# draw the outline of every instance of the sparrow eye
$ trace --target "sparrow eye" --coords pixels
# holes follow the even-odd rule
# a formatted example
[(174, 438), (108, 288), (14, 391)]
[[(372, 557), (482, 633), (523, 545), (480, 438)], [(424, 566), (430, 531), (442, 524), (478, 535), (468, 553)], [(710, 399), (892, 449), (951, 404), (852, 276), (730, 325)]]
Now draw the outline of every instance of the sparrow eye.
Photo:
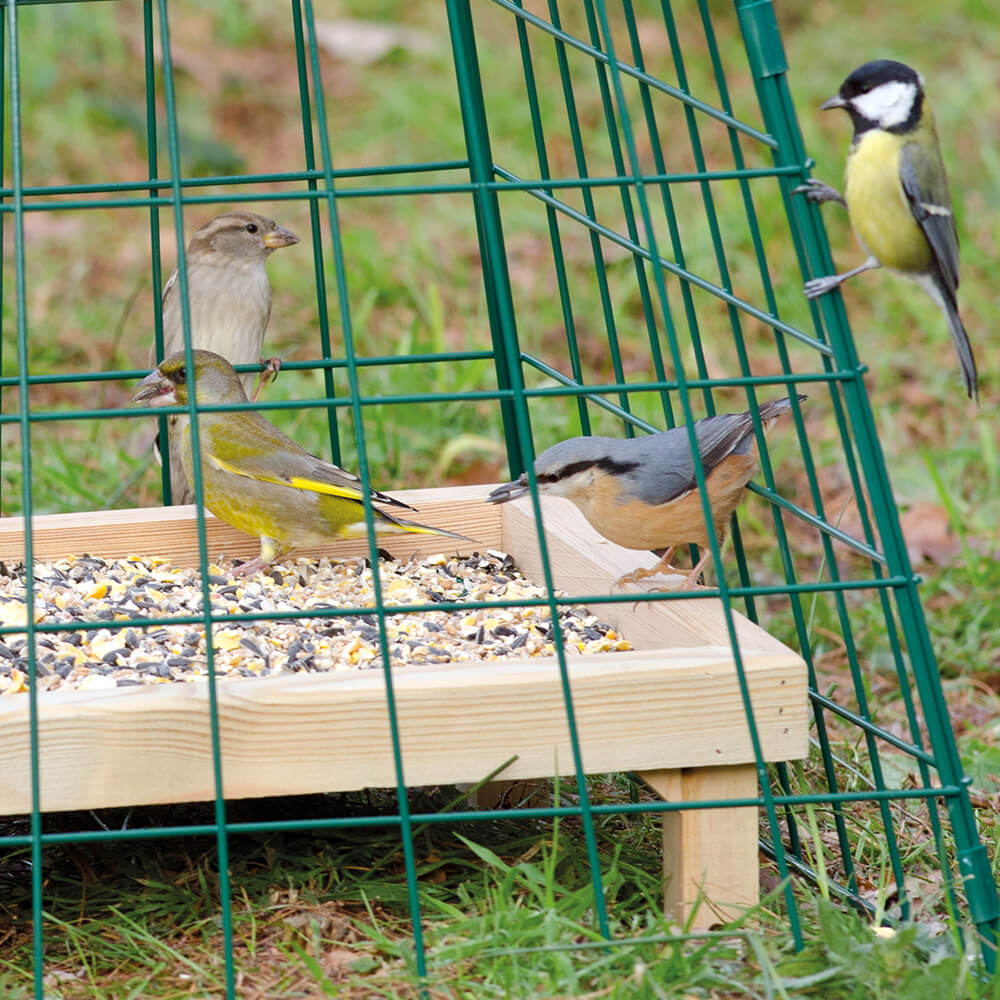
[(258, 230), (258, 226), (254, 223), (248, 223), (245, 228), (248, 233), (256, 233)]

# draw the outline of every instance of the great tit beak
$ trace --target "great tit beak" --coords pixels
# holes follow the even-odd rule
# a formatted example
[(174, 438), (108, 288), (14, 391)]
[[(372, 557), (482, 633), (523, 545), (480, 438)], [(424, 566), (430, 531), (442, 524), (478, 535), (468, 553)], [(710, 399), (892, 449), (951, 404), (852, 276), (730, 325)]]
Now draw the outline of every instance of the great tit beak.
[(159, 369), (155, 369), (139, 383), (139, 389), (132, 398), (133, 402), (148, 401), (147, 405), (155, 406), (166, 405), (173, 405), (177, 403), (174, 384), (160, 374)]
[(819, 107), (820, 110), (827, 110), (846, 107), (848, 102), (846, 101), (838, 94), (822, 103)]
[(267, 249), (272, 250), (295, 244), (299, 242), (299, 238), (292, 232), (280, 226), (278, 228), (265, 234), (262, 241)]
[(484, 502), (491, 503), (501, 503), (518, 498), (529, 493), (529, 487), (526, 476), (522, 475), (519, 479), (497, 487), (485, 498)]

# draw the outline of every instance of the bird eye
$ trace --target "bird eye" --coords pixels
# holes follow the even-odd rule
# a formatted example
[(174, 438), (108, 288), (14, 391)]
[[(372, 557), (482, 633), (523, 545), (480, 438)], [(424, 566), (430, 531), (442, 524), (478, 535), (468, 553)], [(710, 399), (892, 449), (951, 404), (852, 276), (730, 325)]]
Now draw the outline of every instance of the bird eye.
[(258, 226), (254, 223), (248, 223), (245, 228), (247, 232), (252, 233), (256, 233), (258, 230)]
[(176, 371), (175, 380), (177, 384), (183, 384), (186, 380), (186, 368), (182, 366)]

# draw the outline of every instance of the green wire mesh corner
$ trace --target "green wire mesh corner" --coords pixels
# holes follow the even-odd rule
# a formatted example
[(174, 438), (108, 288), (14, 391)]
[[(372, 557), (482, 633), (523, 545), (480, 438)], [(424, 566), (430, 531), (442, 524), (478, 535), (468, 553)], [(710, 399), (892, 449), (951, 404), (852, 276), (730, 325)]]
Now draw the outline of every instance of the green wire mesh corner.
[[(791, 936), (802, 943), (796, 886), (820, 879), (808, 841), (818, 816), (836, 849), (839, 875), (824, 882), (849, 904), (870, 911), (858, 873), (883, 864), (901, 891), (899, 916), (910, 915), (898, 830), (915, 809), (927, 824), (955, 912), (971, 917), (991, 968), (998, 910), (996, 889), (978, 832), (862, 377), (864, 371), (838, 295), (805, 304), (800, 277), (830, 272), (832, 263), (817, 209), (792, 193), (809, 168), (790, 98), (781, 39), (770, 2), (735, 0), (735, 15), (703, 0), (683, 4), (701, 23), (695, 50), (680, 36), (672, 4), (603, 3), (523, 5), (517, 0), (445, 0), (448, 43), (457, 86), (452, 117), (462, 125), (442, 143), (440, 160), (339, 167), (311, 0), (291, 0), (288, 14), (296, 58), (303, 143), (298, 170), (261, 175), (191, 177), (184, 174), (179, 125), (183, 111), (171, 58), (171, 17), (166, 0), (143, 0), (146, 176), (122, 183), (41, 185), (26, 184), (21, 75), (33, 53), (20, 45), (22, 19), (46, 15), (21, 2), (3, 5), (5, 179), (0, 194), (0, 224), (14, 250), (13, 277), (3, 283), (4, 322), (16, 325), (17, 357), (5, 359), (2, 421), (28, 443), (38, 429), (65, 421), (148, 419), (148, 414), (109, 408), (45, 409), (31, 405), (37, 385), (136, 379), (142, 371), (31, 374), (25, 220), (31, 212), (117, 211), (132, 224), (147, 209), (154, 295), (163, 285), (162, 223), (184, 232), (184, 209), (259, 201), (266, 205), (306, 202), (311, 229), (319, 340), (314, 358), (288, 367), (322, 372), (321, 396), (267, 405), (266, 410), (322, 410), (333, 461), (347, 451), (365, 484), (371, 479), (367, 414), (385, 404), (402, 420), (410, 404), (486, 406), (497, 416), (511, 476), (528, 469), (534, 453), (558, 437), (599, 432), (632, 435), (727, 409), (753, 409), (762, 465), (751, 502), (767, 510), (781, 562), (781, 578), (761, 579), (734, 518), (732, 560), (711, 548), (760, 782), (761, 844), (782, 878)], [(477, 257), (484, 319), (481, 342), (466, 349), (372, 355), (365, 348), (347, 218), (357, 205), (392, 208), (408, 199), (458, 212)], [(616, 809), (592, 802), (575, 729), (572, 688), (559, 637), (551, 574), (546, 572), (579, 806), (438, 815), (411, 813), (406, 786), (406, 753), (399, 740), (385, 612), (376, 573), (377, 614), (397, 776), (396, 816), (315, 820), (326, 828), (388, 824), (400, 831), (418, 977), (428, 976), (413, 833), (416, 823), (573, 815), (584, 825), (597, 931), (610, 936), (594, 818)], [(228, 855), (230, 835), (275, 825), (228, 822), (210, 643), (215, 802), (214, 823), (187, 827), (47, 834), (41, 810), (35, 637), (46, 629), (28, 624), (33, 808), (29, 835), (2, 840), (31, 851), (37, 996), (43, 997), (45, 878), (43, 848), (54, 843), (213, 834), (218, 848), (219, 903), (229, 997), (236, 996)], [(736, 606), (799, 650), (810, 670), (812, 755), (804, 765), (768, 765), (763, 760), (731, 608)], [(871, 595), (886, 626), (884, 653), (898, 680), (909, 732), (902, 736), (879, 725), (854, 634), (859, 594)], [(758, 396), (808, 394), (784, 431), (808, 487), (790, 500), (756, 414)], [(409, 366), (481, 366), (484, 374), (463, 388), (418, 394), (371, 392), (368, 374)], [(480, 65), (487, 58), (518, 78), (526, 140), (512, 139), (495, 104), (494, 77)], [(818, 612), (840, 643), (852, 690), (825, 691), (816, 666), (823, 653), (812, 625)], [(857, 502), (859, 533), (844, 529), (824, 501), (821, 470), (832, 459)], [(544, 246), (542, 292), (512, 274), (512, 236)], [(822, 453), (805, 428), (805, 407), (832, 412), (838, 439)], [(4, 503), (32, 516), (32, 448), (20, 448), (22, 495)], [(486, 17), (507, 25), (504, 52), (484, 52), (476, 24)], [(747, 65), (725, 65), (718, 34), (742, 32)], [(555, 303), (559, 334), (535, 328), (535, 295)], [(803, 530), (819, 538), (819, 569), (797, 552)], [(204, 606), (210, 608), (204, 519), (199, 524)], [(160, 316), (155, 308), (149, 336), (162, 355)], [(858, 821), (870, 828), (868, 847), (851, 838)], [(918, 777), (905, 788), (899, 775), (901, 757)], [(658, 43), (645, 51), (650, 21), (655, 21)], [(28, 622), (33, 622), (31, 574), (27, 574)], [(664, 811), (663, 803), (635, 805), (630, 811)], [(26, 532), (26, 563), (33, 562), (31, 530)], [(697, 484), (708, 514), (703, 468)], [(790, 247), (798, 269), (784, 274)], [(635, 599), (594, 594), (594, 602)], [(885, 853), (872, 860), (873, 839)]]

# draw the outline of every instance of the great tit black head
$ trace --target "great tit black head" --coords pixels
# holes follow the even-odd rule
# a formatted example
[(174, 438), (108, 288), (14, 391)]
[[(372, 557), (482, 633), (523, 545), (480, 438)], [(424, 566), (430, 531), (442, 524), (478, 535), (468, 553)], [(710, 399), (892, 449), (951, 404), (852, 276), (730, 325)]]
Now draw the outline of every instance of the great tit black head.
[(922, 115), (924, 98), (923, 80), (919, 73), (901, 62), (890, 60), (876, 60), (858, 67), (843, 82), (837, 95), (821, 105), (821, 109), (843, 108), (849, 114), (857, 135), (874, 128), (899, 134), (910, 132), (918, 126)]

